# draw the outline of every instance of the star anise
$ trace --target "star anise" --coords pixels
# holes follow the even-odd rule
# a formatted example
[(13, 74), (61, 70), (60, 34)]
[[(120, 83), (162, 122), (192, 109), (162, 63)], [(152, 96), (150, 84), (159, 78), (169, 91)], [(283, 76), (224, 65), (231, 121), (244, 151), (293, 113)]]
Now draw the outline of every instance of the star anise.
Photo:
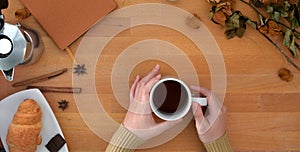
[(74, 67), (74, 72), (72, 73), (79, 75), (77, 76), (87, 74), (86, 71), (85, 64), (79, 65), (79, 64), (75, 66), (77, 67)]
[(66, 100), (62, 100), (58, 102), (59, 106), (58, 108), (62, 109), (64, 111), (67, 107), (68, 109), (68, 105), (70, 103)]

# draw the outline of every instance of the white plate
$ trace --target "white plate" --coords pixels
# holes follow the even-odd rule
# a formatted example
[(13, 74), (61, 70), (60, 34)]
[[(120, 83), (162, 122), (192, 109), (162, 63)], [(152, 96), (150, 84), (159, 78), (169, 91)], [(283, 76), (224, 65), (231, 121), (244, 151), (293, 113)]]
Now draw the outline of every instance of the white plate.
[[(31, 90), (27, 90), (21, 91), (7, 97), (0, 102), (0, 135), (4, 146), (7, 152), (8, 152), (8, 147), (6, 143), (6, 139), (8, 128), (15, 114), (20, 103), (26, 99), (32, 99), (36, 101), (40, 107), (42, 112), (42, 127), (41, 132), (42, 142), (37, 148), (37, 152), (46, 152), (48, 151), (46, 147), (45, 146), (49, 141), (52, 138), (57, 134), (59, 134), (63, 137), (64, 137), (59, 125), (54, 114), (47, 101), (41, 92), (37, 89), (29, 89)], [(60, 150), (59, 152), (68, 152), (67, 144), (65, 144)]]

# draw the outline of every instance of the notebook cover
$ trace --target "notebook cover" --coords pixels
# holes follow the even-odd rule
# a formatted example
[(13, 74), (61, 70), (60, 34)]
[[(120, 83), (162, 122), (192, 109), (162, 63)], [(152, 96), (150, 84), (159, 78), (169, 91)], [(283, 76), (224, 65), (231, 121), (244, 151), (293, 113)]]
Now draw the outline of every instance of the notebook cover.
[(65, 49), (67, 47), (74, 41), (78, 38), (92, 26), (95, 24), (102, 18), (118, 6), (113, 0), (67, 0), (20, 0), (28, 9), (49, 35), (61, 50)]

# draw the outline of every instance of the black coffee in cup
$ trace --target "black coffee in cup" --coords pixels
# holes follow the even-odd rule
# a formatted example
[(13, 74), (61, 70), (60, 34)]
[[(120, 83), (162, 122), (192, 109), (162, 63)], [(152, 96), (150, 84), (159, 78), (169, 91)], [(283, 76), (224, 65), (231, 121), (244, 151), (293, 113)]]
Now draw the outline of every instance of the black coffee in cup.
[(170, 80), (166, 81), (165, 81), (157, 86), (153, 93), (153, 102), (155, 106), (159, 111), (163, 113), (167, 113), (171, 114), (176, 112), (180, 112), (182, 110), (181, 108), (186, 106), (188, 98), (188, 93), (184, 86), (180, 83), (176, 81)]

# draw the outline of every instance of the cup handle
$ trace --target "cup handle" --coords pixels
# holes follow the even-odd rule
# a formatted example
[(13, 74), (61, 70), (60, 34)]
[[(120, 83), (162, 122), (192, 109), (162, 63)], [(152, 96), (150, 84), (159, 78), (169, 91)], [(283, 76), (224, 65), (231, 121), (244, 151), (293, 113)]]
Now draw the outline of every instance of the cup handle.
[(206, 98), (198, 97), (192, 97), (192, 101), (197, 103), (201, 105), (202, 106), (207, 106), (208, 105), (207, 100)]

